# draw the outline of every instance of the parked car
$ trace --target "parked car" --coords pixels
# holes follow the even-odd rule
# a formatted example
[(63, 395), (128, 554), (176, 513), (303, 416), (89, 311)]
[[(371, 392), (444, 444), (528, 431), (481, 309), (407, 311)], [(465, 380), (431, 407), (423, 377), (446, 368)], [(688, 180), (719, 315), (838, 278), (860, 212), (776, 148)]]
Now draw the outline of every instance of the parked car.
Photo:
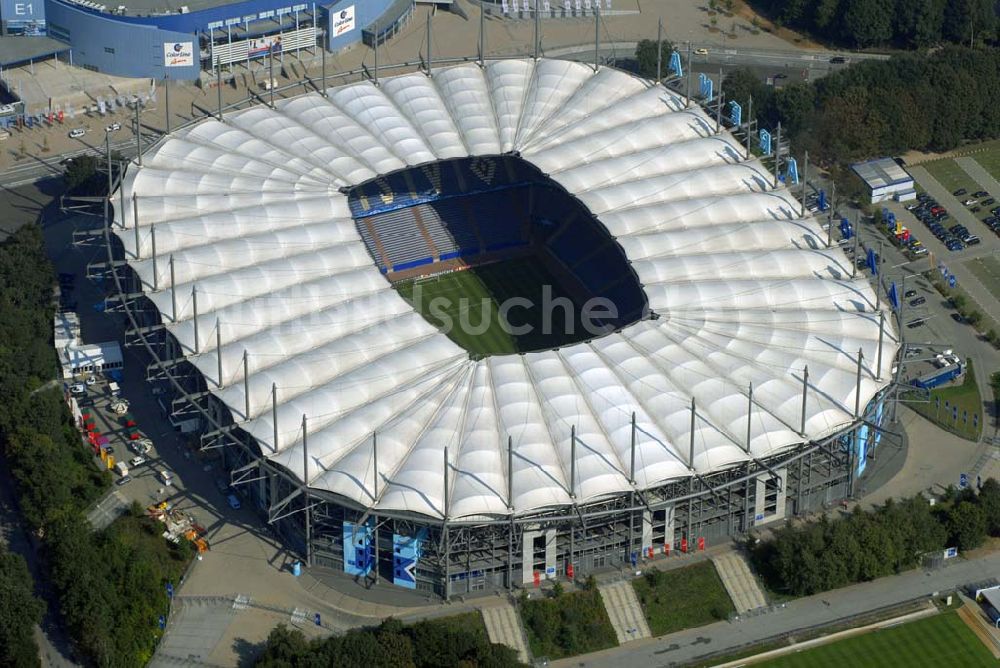
[(918, 320), (913, 320), (907, 323), (908, 328), (912, 329), (923, 326), (926, 322), (922, 319), (916, 319)]
[(121, 124), (117, 122), (115, 122), (110, 125), (106, 127), (106, 132), (113, 132), (117, 131), (121, 129)]
[(908, 298), (913, 297), (917, 295), (917, 291), (913, 289), (909, 290), (907, 290), (904, 295), (905, 298)]
[(80, 138), (86, 135), (87, 130), (84, 128), (76, 128), (71, 130), (68, 134), (69, 138), (75, 139)]
[(961, 324), (965, 324), (966, 322), (965, 318), (960, 314), (958, 313), (953, 313), (952, 312), (951, 317), (956, 323)]
[(978, 206), (974, 206), (969, 209), (970, 213), (975, 214), (980, 212), (982, 209)]
[(123, 486), (131, 482), (132, 479), (130, 475), (124, 475), (118, 479), (115, 483), (118, 486)]
[(973, 205), (977, 203), (977, 200), (973, 199), (966, 199), (963, 203), (963, 205), (968, 207)]
[(910, 300), (909, 305), (915, 307), (926, 303), (926, 298), (922, 296), (917, 297), (917, 298)]
[(959, 251), (964, 249), (964, 245), (956, 239), (955, 240), (951, 240), (947, 242), (946, 246), (949, 251)]
[(237, 510), (241, 508), (241, 503), (239, 499), (236, 495), (231, 493), (227, 496), (227, 500), (229, 505), (232, 509)]
[(703, 56), (707, 56), (709, 52), (707, 48), (701, 47), (696, 49), (695, 48), (694, 54), (697, 55)]
[(70, 386), (70, 390), (71, 394), (76, 395), (82, 395), (86, 393), (86, 388), (84, 384), (80, 383), (75, 383)]
[(96, 385), (97, 379), (95, 376), (91, 375), (92, 376), (88, 376), (85, 380), (85, 385), (90, 386)]
[(977, 245), (981, 243), (981, 239), (976, 235), (969, 235), (963, 238), (964, 243), (969, 246)]
[(995, 198), (991, 197), (981, 201), (981, 204), (985, 206), (989, 206), (993, 205), (996, 201)]
[(173, 476), (171, 472), (164, 469), (160, 469), (157, 473), (158, 477), (163, 484), (168, 486), (172, 485), (174, 480)]
[(844, 64), (848, 61), (845, 57), (839, 56), (835, 56), (831, 58), (829, 62), (832, 64)]
[(961, 188), (953, 192), (953, 194), (956, 197), (962, 196), (967, 194), (967, 190), (963, 188)]
[(989, 193), (981, 190), (974, 193), (973, 192), (973, 197), (979, 198), (988, 196)]

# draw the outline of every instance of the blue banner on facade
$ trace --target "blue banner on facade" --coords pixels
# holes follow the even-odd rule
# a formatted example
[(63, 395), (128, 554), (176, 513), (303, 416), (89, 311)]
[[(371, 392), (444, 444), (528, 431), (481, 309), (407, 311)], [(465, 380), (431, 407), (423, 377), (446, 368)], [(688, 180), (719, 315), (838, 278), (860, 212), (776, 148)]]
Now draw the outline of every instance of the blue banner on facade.
[(343, 522), (344, 572), (353, 575), (368, 575), (374, 566), (374, 550), (373, 546), (374, 526), (374, 518), (370, 518), (363, 526), (350, 522)]
[(868, 441), (870, 428), (866, 425), (862, 425), (856, 432), (856, 445), (857, 459), (856, 474), (859, 478), (866, 469), (867, 463), (867, 459)]
[(415, 536), (409, 536), (397, 534), (393, 534), (393, 583), (398, 586), (411, 589), (416, 589), (416, 575), (415, 570), (421, 556), (422, 548), (422, 543), (426, 540), (427, 530), (424, 528), (419, 530)]

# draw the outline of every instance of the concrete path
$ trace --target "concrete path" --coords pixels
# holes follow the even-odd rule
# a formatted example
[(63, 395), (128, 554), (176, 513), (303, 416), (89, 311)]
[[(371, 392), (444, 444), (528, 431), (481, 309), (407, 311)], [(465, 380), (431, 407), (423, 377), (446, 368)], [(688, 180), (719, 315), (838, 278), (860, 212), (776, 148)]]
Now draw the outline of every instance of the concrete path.
[(516, 650), (520, 661), (524, 663), (530, 663), (529, 655), (524, 633), (520, 623), (520, 619), (513, 606), (508, 603), (501, 606), (495, 606), (483, 609), (482, 614), (489, 638), (492, 643), (503, 644)]
[(808, 597), (792, 600), (768, 614), (747, 616), (733, 622), (721, 622), (652, 639), (643, 640), (593, 654), (554, 661), (551, 666), (569, 668), (678, 665), (693, 662), (700, 657), (721, 652), (731, 652), (784, 634), (824, 626), (884, 607), (930, 596), (934, 592), (943, 592), (995, 576), (1000, 569), (1000, 551), (973, 560), (955, 559), (939, 570), (929, 571), (918, 569), (882, 579)]
[(643, 638), (648, 638), (651, 634), (637, 597), (630, 581), (626, 580), (599, 586), (598, 590), (602, 599), (617, 637), (619, 644)]
[(717, 556), (712, 561), (738, 613), (765, 607), (767, 603), (764, 594), (741, 553), (731, 551)]

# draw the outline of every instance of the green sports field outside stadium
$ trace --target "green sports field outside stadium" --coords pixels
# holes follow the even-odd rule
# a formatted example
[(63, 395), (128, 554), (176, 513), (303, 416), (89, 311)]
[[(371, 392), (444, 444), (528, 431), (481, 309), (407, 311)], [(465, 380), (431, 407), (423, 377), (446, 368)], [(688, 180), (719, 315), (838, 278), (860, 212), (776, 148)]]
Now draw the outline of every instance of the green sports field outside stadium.
[(770, 668), (975, 668), (999, 665), (991, 654), (954, 611), (856, 636), (758, 664)]

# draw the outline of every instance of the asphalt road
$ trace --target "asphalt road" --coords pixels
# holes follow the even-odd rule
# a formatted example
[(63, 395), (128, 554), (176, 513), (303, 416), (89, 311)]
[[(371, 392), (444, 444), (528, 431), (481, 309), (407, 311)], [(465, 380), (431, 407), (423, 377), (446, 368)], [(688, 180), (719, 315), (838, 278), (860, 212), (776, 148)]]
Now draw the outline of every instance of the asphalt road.
[(770, 613), (731, 622), (722, 622), (653, 639), (637, 641), (603, 652), (556, 661), (551, 664), (567, 668), (637, 666), (668, 666), (696, 660), (700, 657), (718, 652), (735, 651), (748, 644), (762, 642), (777, 635), (828, 624), (869, 611), (909, 601), (917, 597), (954, 590), (968, 583), (983, 581), (995, 577), (1000, 570), (1000, 553), (994, 553), (974, 560), (955, 559), (937, 571), (916, 570), (878, 580), (792, 601)]

